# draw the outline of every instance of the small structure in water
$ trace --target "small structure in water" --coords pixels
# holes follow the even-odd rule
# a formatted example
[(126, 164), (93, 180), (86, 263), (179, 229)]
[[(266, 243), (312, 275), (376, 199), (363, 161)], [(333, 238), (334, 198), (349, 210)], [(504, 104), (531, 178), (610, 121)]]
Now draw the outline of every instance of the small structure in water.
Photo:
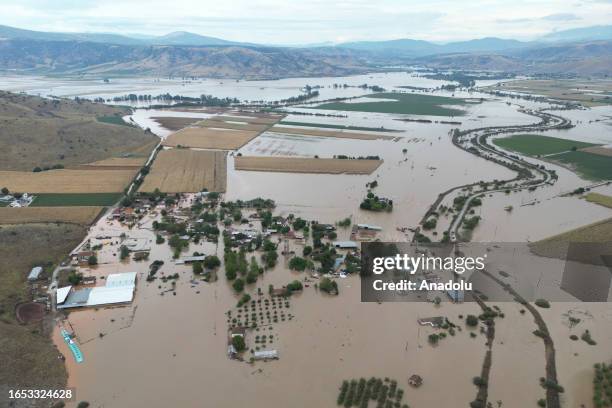
[(340, 249), (356, 249), (358, 248), (358, 244), (356, 242), (352, 241), (335, 241), (332, 243), (333, 247)]
[(255, 351), (253, 354), (253, 358), (256, 360), (268, 360), (277, 359), (279, 358), (277, 350), (273, 349), (274, 350), (265, 350)]
[(423, 383), (423, 380), (421, 376), (416, 374), (412, 374), (408, 380), (408, 381), (410, 385), (416, 388), (420, 387)]
[(231, 359), (235, 359), (239, 357), (239, 351), (235, 347), (233, 343), (234, 337), (240, 337), (245, 341), (246, 333), (246, 327), (235, 327), (230, 329), (228, 337), (228, 357)]
[(445, 318), (441, 316), (438, 316), (434, 317), (424, 318), (420, 318), (416, 321), (422, 326), (428, 325), (432, 327), (437, 328), (441, 327), (444, 323), (445, 322)]

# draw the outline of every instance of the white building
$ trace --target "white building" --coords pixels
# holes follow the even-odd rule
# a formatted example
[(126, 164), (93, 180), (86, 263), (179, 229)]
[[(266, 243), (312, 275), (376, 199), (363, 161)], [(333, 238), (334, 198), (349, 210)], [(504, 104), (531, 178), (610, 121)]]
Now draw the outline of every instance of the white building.
[(260, 351), (255, 351), (253, 355), (253, 356), (255, 360), (259, 360), (278, 359), (279, 358), (277, 350), (262, 350)]
[(40, 276), (43, 271), (43, 268), (39, 266), (35, 266), (37, 267), (32, 268), (28, 276), (28, 281), (33, 282), (39, 279)]
[(335, 241), (331, 244), (336, 248), (343, 249), (356, 249), (358, 248), (358, 244), (356, 242), (352, 241)]
[(75, 290), (70, 286), (59, 288), (56, 293), (57, 301), (57, 308), (62, 309), (80, 307), (88, 307), (128, 303), (132, 301), (136, 285), (136, 272), (111, 274), (107, 276), (105, 286)]

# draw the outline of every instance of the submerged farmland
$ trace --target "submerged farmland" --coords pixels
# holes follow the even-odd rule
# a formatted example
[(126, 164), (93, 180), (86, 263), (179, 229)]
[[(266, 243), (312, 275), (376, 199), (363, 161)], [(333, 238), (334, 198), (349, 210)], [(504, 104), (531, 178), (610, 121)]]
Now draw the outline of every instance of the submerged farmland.
[(316, 109), (329, 110), (352, 111), (384, 113), (441, 116), (464, 116), (465, 110), (447, 107), (448, 106), (461, 106), (471, 103), (477, 103), (480, 101), (457, 98), (409, 93), (403, 93), (395, 92), (393, 93), (377, 93), (365, 96), (364, 99), (358, 98), (343, 102), (333, 102), (321, 104), (315, 107)]
[[(463, 203), (468, 220), (480, 217), (472, 226), (472, 239), (481, 241), (537, 239), (609, 217), (609, 209), (566, 194), (590, 183), (561, 166), (527, 158), (559, 176), (554, 184), (543, 183), (533, 190), (502, 181), (517, 177), (517, 167), (501, 166), (481, 136), (490, 128), (530, 126), (539, 120), (527, 112), (552, 108), (548, 104), (525, 102), (527, 108), (477, 92), (434, 92), (414, 95), (390, 92), (391, 96), (335, 102), (347, 115), (328, 116), (331, 110), (310, 104), (291, 106), (286, 124), (235, 108), (220, 112), (192, 109), (188, 112), (137, 110), (131, 117), (137, 124), (154, 129), (164, 137), (172, 132), (151, 119), (190, 114), (200, 120), (165, 121), (168, 127), (201, 126), (208, 132), (199, 148), (170, 143), (159, 151), (133, 201), (104, 215), (91, 229), (82, 252), (96, 251), (98, 265), (80, 264), (78, 271), (98, 279), (119, 272), (137, 272), (135, 300), (125, 307), (75, 311), (67, 317), (86, 359), (81, 365), (68, 358), (69, 384), (94, 405), (190, 406), (204, 395), (208, 405), (265, 407), (288, 404), (286, 395), (300, 396), (295, 406), (337, 406), (337, 401), (364, 401), (358, 385), (388, 402), (406, 403), (409, 407), (467, 406), (488, 392), (488, 402), (511, 406), (531, 406), (547, 395), (539, 380), (547, 375), (542, 340), (532, 333), (539, 328), (521, 303), (435, 303), (435, 299), (411, 304), (362, 304), (354, 251), (360, 240), (410, 241), (420, 234), (438, 242), (460, 212)], [(590, 379), (585, 369), (600, 361), (612, 337), (610, 317), (604, 309), (570, 302), (540, 311), (557, 348), (558, 381), (565, 389), (563, 399), (573, 406), (589, 403), (591, 397), (581, 385)], [(410, 84), (422, 85), (422, 79), (396, 73), (372, 75), (386, 89)], [(225, 91), (262, 93), (287, 92), (271, 80), (258, 91), (250, 84), (225, 83)], [(366, 211), (359, 206), (368, 197), (392, 201), (393, 211)], [(490, 272), (511, 286), (516, 280), (509, 261)], [(576, 327), (566, 327), (564, 314), (576, 315), (576, 308), (591, 314)], [(598, 344), (571, 341), (569, 336), (588, 329)], [(260, 132), (246, 141), (225, 140), (226, 132)], [(361, 96), (364, 91), (330, 89), (326, 97)], [(489, 189), (468, 205), (469, 196), (497, 182), (500, 190)], [(428, 232), (421, 229), (424, 214), (437, 218)], [(544, 297), (551, 289), (551, 279), (544, 279), (538, 293)], [(346, 174), (346, 166), (367, 166), (360, 174)], [(69, 355), (58, 331), (54, 338), (62, 354)], [(384, 348), (374, 353), (363, 353), (379, 343), (384, 332)], [(508, 384), (506, 372), (527, 372)], [(492, 364), (486, 378), (480, 378), (488, 355)], [(430, 122), (404, 121), (407, 115), (418, 115)], [(230, 360), (231, 346), (239, 347), (238, 358)], [(338, 79), (318, 78), (308, 80), (327, 84)], [(489, 338), (487, 326), (495, 325), (495, 338)], [(431, 214), (432, 202), (446, 209)], [(303, 79), (280, 82), (303, 86)], [(440, 326), (418, 324), (430, 318)], [(594, 188), (604, 195), (609, 187), (603, 185)], [(466, 357), (457, 364), (457, 349)], [(347, 159), (371, 156), (381, 160)], [(461, 123), (449, 119), (461, 113)], [(521, 254), (520, 259), (532, 259), (533, 254)], [(563, 121), (550, 118), (551, 126)], [(391, 128), (398, 132), (375, 132)]]

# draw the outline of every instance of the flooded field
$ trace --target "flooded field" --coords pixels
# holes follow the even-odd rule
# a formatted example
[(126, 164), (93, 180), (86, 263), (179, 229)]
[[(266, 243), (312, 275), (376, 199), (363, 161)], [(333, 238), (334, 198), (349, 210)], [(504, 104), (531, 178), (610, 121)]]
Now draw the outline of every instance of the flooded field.
[[(387, 303), (361, 303), (358, 276), (338, 278), (340, 296), (330, 296), (315, 289), (310, 276), (289, 270), (288, 257), (280, 256), (278, 264), (246, 289), (257, 300), (257, 288), (267, 294), (269, 284), (279, 287), (296, 279), (305, 283), (304, 291), (290, 297), (291, 320), (271, 325), (279, 361), (247, 363), (227, 359), (227, 311), (234, 308), (239, 299), (221, 271), (217, 282), (208, 283), (194, 277), (191, 266), (175, 264), (168, 244), (157, 244), (152, 222), (162, 217), (153, 210), (131, 229), (105, 217), (89, 230), (92, 243), (101, 244), (97, 268), (82, 267), (84, 274), (101, 277), (115, 272), (137, 272), (138, 280), (134, 303), (125, 307), (71, 312), (65, 325), (74, 330), (86, 361), (75, 363), (57, 329), (54, 340), (67, 359), (70, 386), (76, 387), (78, 400), (89, 400), (93, 406), (192, 406), (195, 400), (207, 406), (285, 406), (292, 395), (291, 407), (334, 407), (343, 379), (385, 377), (397, 380), (409, 407), (468, 406), (478, 391), (472, 379), (480, 374), (486, 349), (486, 339), (479, 327), (469, 328), (462, 321), (467, 314), (480, 315), (479, 304)], [(457, 98), (484, 98), (483, 103), (462, 105), (466, 115), (452, 119), (433, 116), (290, 108), (291, 112), (337, 114), (341, 117), (288, 114), (285, 121), (399, 130), (379, 139), (347, 139), (304, 134), (265, 132), (228, 155), (226, 200), (273, 199), (276, 203), (274, 214), (333, 224), (349, 216), (353, 224), (366, 223), (382, 227), (376, 238), (389, 241), (409, 241), (424, 214), (442, 191), (470, 183), (514, 178), (515, 172), (455, 147), (451, 141), (451, 129), (533, 124), (534, 118), (518, 111), (517, 103), (474, 92), (455, 92)], [(252, 100), (276, 100), (297, 95), (306, 84), (321, 86), (319, 99), (364, 95), (363, 89), (328, 87), (335, 83), (379, 85), (388, 89), (401, 86), (437, 87), (445, 83), (402, 73), (339, 78), (316, 78), (269, 81), (187, 81), (156, 79), (93, 81), (0, 78), (0, 86), (33, 93), (107, 98), (131, 93), (179, 93), (185, 95), (210, 94)], [(564, 193), (591, 184), (563, 167), (545, 163), (559, 175), (558, 182), (530, 191), (490, 194), (474, 212), (483, 218), (472, 234), (472, 241), (526, 242), (533, 241), (612, 216), (610, 209)], [(591, 403), (591, 365), (610, 358), (608, 347), (612, 338), (612, 315), (608, 304), (559, 303), (542, 312), (556, 345), (559, 382), (565, 387), (564, 406), (573, 407)], [(545, 393), (538, 380), (545, 375), (544, 344), (533, 332), (537, 328), (531, 315), (515, 302), (498, 303), (505, 316), (496, 320), (496, 336), (492, 346), (493, 363), (489, 380), (489, 401), (511, 407), (532, 407)], [(280, 173), (236, 170), (235, 161), (237, 155), (249, 156), (298, 157), (378, 156), (384, 161), (371, 175)], [(612, 143), (610, 109), (599, 107), (594, 109), (556, 112), (578, 125), (572, 129), (546, 132), (548, 136), (598, 143)], [(165, 139), (172, 132), (151, 118), (158, 117), (186, 117), (206, 119), (217, 114), (210, 112), (138, 109), (128, 119)], [(121, 234), (152, 247), (149, 262), (119, 261)], [(457, 324), (457, 331), (434, 346), (427, 337), (439, 329), (417, 323), (417, 319), (443, 315)], [(372, 181), (376, 181), (375, 194), (393, 200), (393, 212), (370, 212), (359, 209)], [(223, 243), (190, 242), (188, 251), (223, 257)], [(165, 276), (179, 274), (178, 280), (146, 282), (152, 260), (165, 260), (160, 272)], [(567, 327), (564, 316), (570, 309), (587, 316), (576, 328)], [(597, 345), (569, 339), (569, 335), (591, 329)], [(424, 385), (413, 389), (407, 380), (413, 373), (422, 376)], [(338, 241), (350, 239), (350, 228), (337, 228)], [(436, 232), (439, 238), (450, 221), (442, 215)], [(547, 105), (519, 100), (520, 105), (538, 109)], [(601, 194), (612, 194), (609, 184), (593, 188)], [(292, 241), (290, 249), (300, 254), (303, 246)], [(451, 92), (437, 92), (441, 96), (452, 96)], [(423, 118), (431, 122), (405, 121)]]
[[(305, 85), (320, 86), (318, 99), (328, 99), (334, 97), (352, 97), (362, 95), (370, 91), (356, 87), (365, 84), (387, 87), (409, 85), (423, 87), (435, 87), (449, 82), (428, 79), (409, 73), (375, 73), (373, 74), (343, 77), (297, 78), (257, 81), (222, 80), (212, 79), (185, 80), (178, 78), (111, 78), (109, 82), (104, 82), (104, 78), (95, 78), (83, 80), (77, 79), (13, 76), (0, 76), (0, 89), (15, 92), (23, 91), (31, 94), (43, 96), (53, 95), (63, 97), (85, 97), (93, 99), (99, 97), (106, 99), (123, 96), (128, 94), (155, 95), (168, 93), (175, 95), (198, 97), (203, 94), (213, 95), (220, 98), (228, 97), (237, 98), (243, 101), (273, 101), (293, 97), (301, 93)], [(334, 84), (346, 84), (352, 87), (333, 87)]]

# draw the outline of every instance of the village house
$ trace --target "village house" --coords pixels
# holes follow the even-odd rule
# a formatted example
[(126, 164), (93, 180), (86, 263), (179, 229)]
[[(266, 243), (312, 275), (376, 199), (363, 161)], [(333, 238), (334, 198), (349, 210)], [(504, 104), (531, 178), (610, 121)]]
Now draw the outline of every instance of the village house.
[(205, 255), (196, 255), (192, 256), (188, 256), (175, 260), (175, 265), (180, 265), (191, 264), (195, 262), (203, 262), (206, 257)]
[(281, 297), (286, 295), (287, 293), (287, 292), (286, 288), (275, 288), (270, 291), (270, 295), (273, 297)]
[(238, 352), (235, 347), (234, 348), (233, 341), (234, 337), (241, 337), (245, 340), (246, 332), (246, 328), (244, 327), (235, 327), (230, 330), (228, 337), (228, 357), (233, 359), (237, 357), (238, 353)]
[(117, 208), (112, 212), (111, 217), (116, 220), (127, 221), (133, 221), (136, 217), (134, 209), (130, 207), (120, 207), (122, 208)]
[(79, 264), (83, 263), (87, 263), (89, 261), (90, 257), (94, 256), (97, 254), (93, 251), (82, 251), (73, 255), (73, 261)]

